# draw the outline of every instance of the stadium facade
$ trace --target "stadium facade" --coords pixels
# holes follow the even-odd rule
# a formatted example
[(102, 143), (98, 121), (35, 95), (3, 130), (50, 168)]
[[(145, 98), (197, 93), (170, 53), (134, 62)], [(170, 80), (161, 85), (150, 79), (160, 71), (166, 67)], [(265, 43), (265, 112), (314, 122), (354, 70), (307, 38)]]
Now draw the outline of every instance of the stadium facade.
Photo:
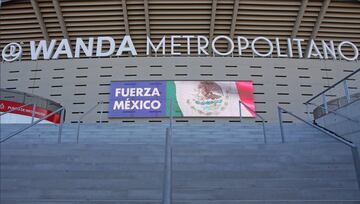
[[(1, 88), (29, 93), (60, 103), (66, 110), (66, 122), (76, 122), (80, 116), (99, 102), (104, 103), (82, 120), (86, 122), (116, 122), (158, 122), (167, 121), (165, 114), (154, 117), (108, 117), (112, 83), (118, 82), (167, 81), (228, 81), (233, 82), (252, 81), (254, 104), (257, 112), (270, 122), (277, 120), (277, 106), (280, 105), (303, 117), (307, 112), (303, 103), (316, 94), (359, 68), (360, 30), (360, 3), (356, 1), (304, 0), (300, 1), (253, 1), (233, 0), (163, 1), (107, 0), (101, 1), (13, 0), (2, 2), (0, 13), (0, 48), (2, 55), (1, 70)], [(217, 117), (213, 115), (188, 117), (184, 114), (175, 121), (182, 122), (200, 121), (205, 122), (215, 122), (219, 121), (236, 122), (241, 121), (236, 117)], [(338, 89), (327, 95), (329, 101), (343, 96), (343, 89)], [(358, 86), (349, 82), (349, 91), (357, 93)], [(292, 122), (293, 118), (285, 118), (285, 121)], [(258, 121), (252, 118), (247, 120)]]

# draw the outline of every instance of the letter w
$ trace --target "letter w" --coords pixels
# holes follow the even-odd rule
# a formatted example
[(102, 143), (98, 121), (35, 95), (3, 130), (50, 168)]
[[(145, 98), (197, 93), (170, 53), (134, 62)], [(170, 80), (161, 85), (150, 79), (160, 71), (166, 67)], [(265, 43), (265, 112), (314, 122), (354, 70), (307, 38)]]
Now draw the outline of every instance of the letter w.
[(36, 41), (30, 41), (31, 54), (31, 58), (32, 60), (36, 60), (38, 59), (41, 52), (43, 52), (43, 59), (50, 59), (51, 55), (53, 52), (56, 42), (56, 40), (51, 40), (49, 47), (47, 47), (47, 43), (46, 40), (41, 40), (39, 43), (38, 47), (36, 47), (35, 42)]

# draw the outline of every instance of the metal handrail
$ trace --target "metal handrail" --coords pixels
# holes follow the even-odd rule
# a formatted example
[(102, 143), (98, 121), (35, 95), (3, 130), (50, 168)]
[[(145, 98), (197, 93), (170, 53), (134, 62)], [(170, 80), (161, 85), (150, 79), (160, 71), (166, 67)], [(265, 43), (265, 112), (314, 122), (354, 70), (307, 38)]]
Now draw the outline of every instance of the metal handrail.
[(172, 132), (170, 127), (166, 128), (166, 136), (165, 149), (164, 168), (163, 188), (163, 191), (162, 204), (172, 204)]
[[(337, 111), (328, 110), (328, 112), (332, 113), (341, 117), (355, 123), (360, 123), (360, 121), (355, 119), (350, 118), (342, 114), (335, 112)], [(321, 106), (319, 106), (313, 103), (309, 103), (307, 104), (312, 105), (318, 107), (319, 107), (324, 110), (325, 110), (325, 108)]]
[(285, 142), (284, 137), (283, 122), (282, 117), (282, 113), (286, 113), (301, 121), (310, 126), (326, 134), (326, 135), (331, 137), (343, 144), (351, 148), (353, 159), (355, 170), (358, 186), (360, 190), (360, 159), (358, 149), (356, 145), (352, 142), (346, 139), (326, 130), (325, 129), (318, 126), (305, 120), (291, 112), (288, 111), (278, 106), (278, 111), (280, 128), (282, 143), (284, 143)]
[(342, 82), (346, 80), (357, 73), (358, 72), (360, 72), (360, 68), (358, 68), (358, 69), (354, 71), (354, 72), (347, 76), (342, 79), (329, 87), (323, 91), (309, 99), (309, 100), (304, 103), (307, 104), (314, 100), (316, 98), (320, 96), (326, 92), (333, 88)]
[(241, 101), (239, 101), (240, 107), (239, 105), (240, 111), (240, 119), (241, 117), (241, 105), (245, 105), (243, 106), (248, 110), (253, 113), (262, 120), (263, 133), (264, 141), (265, 145), (267, 142), (267, 140), (265, 126), (265, 119), (260, 115), (251, 109), (251, 108)]
[[(95, 108), (101, 104), (101, 106), (103, 105), (103, 101), (101, 101), (97, 103), (87, 111), (81, 115), (77, 121), (77, 136), (76, 134), (77, 143), (78, 145), (79, 141), (80, 127), (81, 121), (84, 117), (94, 110)], [(101, 125), (102, 121), (103, 107), (102, 106), (100, 114), (100, 118), (99, 122)]]
[(0, 141), (0, 143), (2, 143), (13, 137), (30, 128), (34, 126), (44, 120), (59, 112), (61, 112), (60, 121), (58, 137), (58, 143), (61, 143), (62, 123), (63, 125), (64, 116), (64, 112), (65, 108), (63, 107), (60, 108), (41, 118), (27, 126), (23, 128), (12, 133), (5, 138)]

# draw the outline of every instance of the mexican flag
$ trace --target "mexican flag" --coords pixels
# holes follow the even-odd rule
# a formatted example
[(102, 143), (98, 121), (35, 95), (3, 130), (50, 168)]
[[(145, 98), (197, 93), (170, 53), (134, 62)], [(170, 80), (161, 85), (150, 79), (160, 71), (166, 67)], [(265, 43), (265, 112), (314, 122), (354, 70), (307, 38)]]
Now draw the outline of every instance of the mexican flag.
[[(167, 115), (171, 114), (175, 117), (239, 117), (240, 115), (243, 117), (255, 117), (255, 108), (253, 94), (253, 86), (252, 81), (167, 81)], [(172, 109), (172, 113), (169, 111)]]

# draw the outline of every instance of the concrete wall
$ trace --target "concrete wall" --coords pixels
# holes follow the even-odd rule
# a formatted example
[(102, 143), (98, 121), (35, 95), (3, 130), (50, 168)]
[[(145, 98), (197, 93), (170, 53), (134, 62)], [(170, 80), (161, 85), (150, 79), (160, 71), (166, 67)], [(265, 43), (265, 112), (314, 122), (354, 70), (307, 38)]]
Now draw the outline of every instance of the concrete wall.
[[(257, 112), (263, 115), (267, 121), (277, 121), (277, 112), (276, 107), (280, 105), (305, 117), (305, 107), (301, 104), (315, 94), (344, 77), (360, 66), (358, 62), (309, 60), (301, 59), (220, 57), (133, 57), (129, 58), (96, 58), (88, 59), (27, 61), (8, 63), (1, 63), (1, 88), (14, 89), (39, 95), (59, 102), (67, 108), (66, 122), (74, 122), (79, 118), (82, 112), (86, 111), (98, 101), (103, 100), (108, 102), (110, 81), (114, 80), (254, 80), (254, 85), (256, 106)], [(84, 122), (94, 122), (99, 119), (99, 113), (94, 112), (85, 117)], [(109, 122), (120, 122), (125, 120), (115, 119), (108, 119), (106, 113), (103, 118)], [(214, 121), (239, 121), (235, 118), (221, 118)], [(154, 121), (154, 119), (127, 119), (124, 121)], [(339, 93), (332, 93), (328, 100), (339, 97)], [(285, 120), (291, 122), (293, 118), (285, 116)], [(156, 119), (155, 122), (162, 121), (166, 119)], [(198, 118), (189, 120), (203, 121)]]

